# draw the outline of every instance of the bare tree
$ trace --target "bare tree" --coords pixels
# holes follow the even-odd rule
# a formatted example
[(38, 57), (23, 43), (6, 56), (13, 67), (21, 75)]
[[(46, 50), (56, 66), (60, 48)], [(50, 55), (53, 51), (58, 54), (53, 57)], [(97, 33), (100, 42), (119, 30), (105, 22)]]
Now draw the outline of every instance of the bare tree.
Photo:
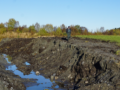
[(54, 26), (53, 29), (53, 31), (56, 31), (57, 30), (57, 26)]
[(81, 33), (85, 33), (84, 32), (88, 33), (88, 29), (85, 27), (80, 27), (81, 31)]
[(43, 25), (39, 28), (45, 28), (45, 25)]
[(18, 28), (19, 26), (19, 21), (16, 21), (14, 27), (14, 28)]
[(24, 25), (21, 27), (26, 28), (27, 28), (27, 25)]
[(60, 27), (61, 29), (65, 29), (65, 25), (63, 23)]
[(35, 30), (38, 32), (40, 29), (40, 25), (41, 24), (37, 23), (35, 25)]
[(51, 24), (46, 24), (45, 27), (44, 27), (47, 32), (52, 32), (53, 30), (53, 25)]
[(101, 27), (100, 30), (102, 32), (104, 32), (104, 27)]
[(8, 28), (6, 27), (8, 27), (8, 23), (6, 23), (8, 22), (4, 23), (4, 27)]

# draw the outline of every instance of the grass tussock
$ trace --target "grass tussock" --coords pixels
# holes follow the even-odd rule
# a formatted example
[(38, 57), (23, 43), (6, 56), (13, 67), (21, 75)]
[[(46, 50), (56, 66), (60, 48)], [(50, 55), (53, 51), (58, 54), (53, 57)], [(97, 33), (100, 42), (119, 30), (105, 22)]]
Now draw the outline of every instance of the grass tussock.
[(29, 38), (38, 37), (40, 36), (36, 33), (32, 34), (28, 32), (19, 33), (15, 32), (5, 32), (4, 34), (0, 34), (0, 41), (4, 38)]
[(54, 35), (50, 35), (46, 36), (40, 35), (39, 33), (35, 33), (33, 34), (29, 32), (24, 32), (20, 33), (14, 32), (6, 32), (2, 34), (0, 34), (0, 41), (4, 38), (32, 38), (45, 37), (54, 37)]
[(116, 53), (116, 55), (120, 55), (120, 50), (117, 50)]

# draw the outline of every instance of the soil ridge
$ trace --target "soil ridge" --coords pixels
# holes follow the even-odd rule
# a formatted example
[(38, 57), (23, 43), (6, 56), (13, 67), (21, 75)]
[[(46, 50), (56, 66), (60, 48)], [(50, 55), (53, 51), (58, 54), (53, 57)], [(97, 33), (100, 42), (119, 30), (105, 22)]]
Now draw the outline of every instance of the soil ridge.
[[(73, 88), (73, 90), (90, 90), (88, 89), (95, 90), (119, 90), (120, 88), (120, 68), (119, 70), (120, 64), (120, 56), (116, 55), (115, 53), (119, 48), (119, 46), (116, 46), (115, 43), (110, 43), (112, 42), (98, 40), (88, 39), (77, 38), (73, 37), (68, 42), (65, 38), (53, 37), (43, 37), (39, 38), (35, 38), (23, 39), (24, 38), (15, 39), (7, 40), (9, 41), (3, 43), (4, 39), (1, 44), (0, 42), (0, 53), (4, 53), (9, 55), (13, 57), (12, 58), (11, 62), (17, 66), (17, 68), (25, 74), (30, 74), (31, 70), (36, 71), (38, 71), (47, 78), (49, 78), (53, 75), (56, 82), (60, 87)], [(32, 65), (28, 66), (27, 66), (23, 64), (26, 60), (28, 62)], [(0, 64), (1, 66), (0, 73), (3, 74), (2, 69), (2, 64)], [(7, 77), (5, 76), (3, 75), (3, 77)], [(15, 87), (14, 85), (13, 88)]]

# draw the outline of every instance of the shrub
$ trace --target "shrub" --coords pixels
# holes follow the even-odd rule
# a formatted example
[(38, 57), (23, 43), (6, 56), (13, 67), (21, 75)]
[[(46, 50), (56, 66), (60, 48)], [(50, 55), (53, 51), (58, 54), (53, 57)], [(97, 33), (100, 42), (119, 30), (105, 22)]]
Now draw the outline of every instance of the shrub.
[(62, 31), (60, 27), (59, 26), (55, 32), (55, 36), (59, 36), (63, 35)]
[(38, 33), (39, 35), (44, 36), (49, 35), (49, 33), (47, 33), (47, 31), (43, 28), (41, 28)]
[(29, 32), (29, 29), (27, 28), (23, 28), (22, 32)]
[(120, 55), (120, 50), (117, 50), (116, 53), (116, 55)]
[(0, 28), (0, 34), (2, 34), (6, 32), (6, 28)]
[(0, 25), (0, 28), (4, 28), (4, 24), (2, 22)]
[(20, 31), (18, 27), (16, 31), (18, 33), (20, 33)]
[(64, 31), (63, 36), (66, 36), (68, 34), (65, 32)]
[(8, 61), (11, 62), (12, 58), (11, 56), (7, 55)]

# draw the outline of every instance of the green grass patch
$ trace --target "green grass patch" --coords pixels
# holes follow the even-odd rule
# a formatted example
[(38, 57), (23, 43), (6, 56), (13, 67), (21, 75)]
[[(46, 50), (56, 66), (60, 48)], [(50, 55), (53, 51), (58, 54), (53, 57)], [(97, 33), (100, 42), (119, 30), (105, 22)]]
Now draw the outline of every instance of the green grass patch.
[(96, 39), (103, 40), (107, 41), (110, 40), (110, 42), (116, 42), (119, 47), (120, 45), (120, 35), (76, 35), (75, 37), (87, 38)]
[(120, 50), (117, 50), (116, 53), (116, 55), (120, 55)]

